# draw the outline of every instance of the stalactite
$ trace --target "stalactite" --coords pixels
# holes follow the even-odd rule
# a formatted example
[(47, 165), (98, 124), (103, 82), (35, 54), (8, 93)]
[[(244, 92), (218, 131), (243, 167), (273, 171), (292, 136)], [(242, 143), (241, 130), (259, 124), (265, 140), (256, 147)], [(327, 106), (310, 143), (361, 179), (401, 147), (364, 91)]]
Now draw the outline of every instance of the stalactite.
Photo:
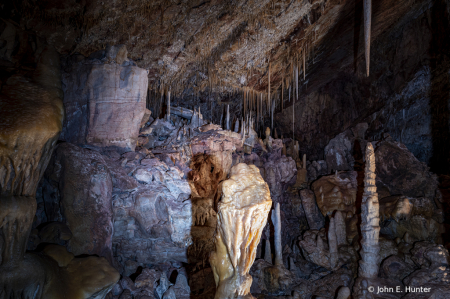
[(268, 81), (268, 103), (270, 103), (270, 102), (271, 96), (270, 98), (271, 90), (270, 77), (271, 73), (270, 75), (271, 71), (271, 63), (269, 63)]
[(367, 77), (369, 76), (370, 64), (370, 53), (371, 31), (371, 27), (372, 5), (372, 0), (364, 0), (363, 4), (364, 8), (364, 32), (365, 50), (366, 72)]
[(302, 52), (303, 60), (302, 58), (303, 62), (303, 75), (305, 81), (306, 75), (306, 63), (305, 54), (305, 50), (302, 50), (303, 54)]
[(284, 107), (284, 76), (282, 79), (282, 83), (281, 98), (281, 110), (283, 113)]
[(298, 69), (297, 65), (294, 66), (295, 70), (295, 82), (296, 96), (296, 100), (298, 100)]
[(293, 142), (295, 138), (294, 124), (295, 122), (295, 99), (293, 99), (293, 116), (292, 114), (293, 118), (292, 124), (293, 132)]
[(289, 93), (288, 100), (290, 103), (291, 91), (291, 86), (289, 86)]
[(245, 91), (244, 93), (243, 99), (244, 103), (244, 113), (243, 111), (244, 118), (246, 114), (247, 116), (247, 102), (245, 100)]
[(274, 112), (275, 104), (275, 100), (272, 101), (271, 116), (271, 129), (273, 133), (273, 124)]
[(226, 125), (226, 130), (230, 130), (230, 116), (229, 109), (229, 105), (227, 105), (227, 110)]

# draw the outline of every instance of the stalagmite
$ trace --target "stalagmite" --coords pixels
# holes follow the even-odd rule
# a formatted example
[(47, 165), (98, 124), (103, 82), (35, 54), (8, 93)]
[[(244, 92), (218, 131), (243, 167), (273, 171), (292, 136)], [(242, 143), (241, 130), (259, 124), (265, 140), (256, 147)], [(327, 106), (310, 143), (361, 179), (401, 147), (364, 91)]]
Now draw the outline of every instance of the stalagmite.
[(338, 247), (337, 240), (335, 223), (335, 219), (331, 218), (330, 220), (328, 234), (329, 251), (330, 257), (330, 268), (332, 269), (336, 268), (336, 267), (338, 263)]
[(240, 120), (236, 119), (234, 130), (234, 132), (238, 133), (239, 131), (239, 121)]
[(372, 5), (372, 0), (364, 0), (363, 4), (364, 8), (364, 35), (365, 53), (366, 69), (366, 73), (367, 77), (369, 76), (370, 66), (370, 54), (371, 32), (371, 27)]
[(167, 121), (170, 121), (170, 113), (171, 115), (170, 106), (170, 89), (168, 92), (167, 108)]
[(336, 298), (337, 299), (349, 299), (351, 294), (349, 287), (345, 286), (344, 286), (339, 289), (338, 294)]
[(354, 287), (355, 298), (368, 298), (367, 289), (363, 287), (369, 281), (372, 279), (376, 279), (378, 275), (379, 254), (380, 249), (379, 240), (379, 233), (380, 229), (379, 222), (379, 206), (377, 190), (375, 182), (375, 156), (373, 147), (371, 143), (368, 143), (366, 149), (366, 163), (364, 183), (364, 190), (361, 208), (361, 232), (362, 236), (360, 253), (361, 259), (359, 262), (358, 278)]
[(341, 211), (337, 211), (334, 217), (336, 231), (337, 243), (338, 246), (341, 245), (347, 244), (346, 225)]
[(269, 263), (272, 264), (272, 257), (270, 244), (270, 240), (268, 239), (266, 239), (265, 242), (265, 249), (264, 260)]
[(271, 219), (274, 226), (275, 232), (274, 231), (275, 243), (275, 266), (283, 266), (282, 252), (281, 233), (281, 224), (280, 207), (280, 203), (276, 203), (275, 209), (272, 212), (272, 214)]
[(241, 298), (254, 298), (250, 293), (250, 288), (252, 281), (249, 271), (255, 259), (257, 248), (263, 229), (267, 222), (267, 218), (272, 202), (268, 185), (264, 181), (257, 166), (241, 163), (232, 167), (229, 179), (223, 182), (222, 187), (223, 194), (222, 199), (218, 204), (217, 223), (217, 231), (215, 237), (215, 251), (211, 253), (210, 260), (217, 288), (215, 296), (216, 299)]

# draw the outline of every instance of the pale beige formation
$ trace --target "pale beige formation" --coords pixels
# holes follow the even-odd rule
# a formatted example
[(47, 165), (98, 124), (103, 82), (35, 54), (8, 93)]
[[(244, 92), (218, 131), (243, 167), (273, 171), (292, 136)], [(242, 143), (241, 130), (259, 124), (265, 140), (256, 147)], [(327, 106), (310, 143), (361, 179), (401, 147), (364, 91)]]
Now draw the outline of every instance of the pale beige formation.
[(378, 197), (375, 179), (376, 178), (375, 169), (375, 155), (373, 147), (371, 143), (368, 143), (366, 149), (366, 163), (364, 183), (364, 190), (361, 209), (361, 232), (362, 236), (360, 253), (361, 259), (359, 262), (358, 277), (354, 286), (354, 290), (355, 298), (368, 298), (372, 295), (366, 291), (368, 291), (366, 286), (371, 279), (376, 279), (378, 275), (380, 254), (379, 235), (380, 230), (379, 221), (379, 206)]
[(261, 176), (257, 166), (241, 163), (232, 167), (229, 179), (223, 182), (223, 196), (218, 205), (218, 222), (215, 240), (216, 250), (211, 253), (210, 260), (217, 288), (215, 299), (234, 298), (253, 298), (249, 291), (252, 281), (249, 271), (255, 259), (257, 246), (260, 240), (262, 231), (267, 222), (267, 217), (272, 204), (269, 188)]

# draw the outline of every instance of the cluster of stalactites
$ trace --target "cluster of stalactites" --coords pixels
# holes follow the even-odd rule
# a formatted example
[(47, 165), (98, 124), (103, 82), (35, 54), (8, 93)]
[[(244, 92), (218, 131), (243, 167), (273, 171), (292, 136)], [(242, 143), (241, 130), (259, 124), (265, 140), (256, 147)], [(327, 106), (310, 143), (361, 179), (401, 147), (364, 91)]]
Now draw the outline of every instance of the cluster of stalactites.
[[(291, 59), (287, 60), (282, 68), (276, 67), (276, 72), (274, 77), (272, 63), (268, 62), (267, 81), (267, 90), (263, 92), (259, 92), (249, 87), (235, 86), (227, 87), (216, 84), (223, 84), (213, 72), (208, 71), (209, 76), (207, 84), (203, 84), (201, 88), (209, 88), (208, 96), (211, 115), (210, 123), (218, 123), (228, 130), (231, 130), (231, 125), (236, 122), (237, 118), (229, 119), (224, 119), (224, 115), (223, 111), (228, 114), (229, 106), (222, 106), (222, 113), (219, 119), (214, 119), (213, 112), (213, 106), (214, 96), (212, 96), (213, 90), (226, 90), (234, 94), (238, 93), (242, 93), (241, 119), (253, 119), (256, 132), (262, 133), (265, 127), (265, 121), (269, 119), (272, 132), (275, 132), (274, 127), (274, 123), (275, 111), (283, 111), (286, 105), (285, 101), (291, 102), (291, 95), (293, 100), (292, 105), (292, 124), (293, 138), (295, 138), (295, 110), (294, 106), (299, 97), (301, 87), (299, 87), (299, 75), (303, 72), (303, 80), (306, 81), (306, 61), (309, 57), (312, 48), (305, 42), (299, 49), (292, 52), (290, 52)], [(170, 106), (171, 96), (181, 98), (185, 96), (186, 87), (180, 86), (180, 83), (173, 85), (162, 82), (158, 85), (150, 88), (147, 108), (151, 109), (156, 118), (170, 115)], [(192, 94), (193, 97), (200, 98), (200, 86)], [(250, 69), (249, 74), (253, 77), (254, 71)], [(279, 85), (273, 86), (274, 79)], [(163, 113), (166, 106), (166, 113)]]

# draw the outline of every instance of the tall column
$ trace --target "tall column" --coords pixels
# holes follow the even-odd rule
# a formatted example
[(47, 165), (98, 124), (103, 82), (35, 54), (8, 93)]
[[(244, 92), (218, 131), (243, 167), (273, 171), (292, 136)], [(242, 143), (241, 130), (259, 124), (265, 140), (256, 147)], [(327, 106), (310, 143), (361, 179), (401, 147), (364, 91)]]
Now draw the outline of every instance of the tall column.
[(364, 190), (361, 209), (361, 231), (362, 235), (360, 255), (361, 255), (361, 259), (359, 262), (358, 277), (354, 287), (355, 298), (361, 299), (364, 298), (371, 298), (371, 295), (366, 288), (370, 285), (370, 279), (376, 279), (378, 275), (379, 266), (379, 253), (380, 249), (379, 242), (379, 233), (380, 229), (379, 224), (379, 205), (375, 179), (375, 156), (373, 147), (371, 143), (368, 143), (366, 149), (366, 163), (364, 183)]

